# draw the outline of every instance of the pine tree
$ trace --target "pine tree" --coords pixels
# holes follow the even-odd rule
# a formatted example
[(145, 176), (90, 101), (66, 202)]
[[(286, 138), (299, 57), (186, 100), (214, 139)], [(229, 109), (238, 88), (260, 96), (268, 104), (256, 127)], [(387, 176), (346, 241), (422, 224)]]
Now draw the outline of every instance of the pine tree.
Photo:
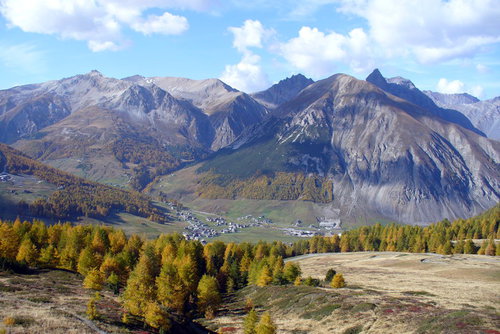
[(83, 284), (84, 288), (89, 289), (95, 290), (99, 291), (102, 290), (105, 280), (104, 276), (100, 271), (96, 269), (91, 269), (88, 273), (83, 282)]
[(338, 274), (335, 274), (331, 282), (331, 286), (334, 288), (341, 288), (345, 287), (346, 284), (343, 275), (340, 273), (336, 273)]
[(257, 280), (257, 285), (261, 287), (269, 285), (272, 282), (273, 278), (271, 275), (271, 273), (269, 267), (266, 265), (264, 265)]
[(485, 255), (491, 256), (495, 256), (496, 251), (495, 242), (493, 238), (491, 238), (488, 243), (488, 244), (485, 249)]
[(38, 251), (36, 247), (31, 241), (29, 238), (25, 238), (21, 244), (18, 251), (16, 258), (17, 261), (25, 263), (29, 266), (35, 266), (37, 263), (38, 255)]
[(217, 280), (212, 276), (204, 275), (199, 282), (197, 292), (198, 290), (198, 307), (201, 312), (204, 312), (206, 317), (210, 318), (214, 316), (221, 302), (221, 297), (217, 283)]
[(78, 258), (77, 269), (80, 274), (84, 276), (85, 276), (92, 270), (98, 268), (97, 258), (95, 257), (93, 252), (91, 248), (88, 247), (81, 251), (81, 252)]
[(20, 237), (15, 231), (12, 226), (4, 222), (0, 224), (0, 258), (14, 260), (18, 254), (18, 250), (20, 241)]
[(123, 295), (124, 305), (125, 309), (133, 315), (142, 316), (147, 304), (155, 300), (156, 296), (156, 290), (155, 281), (159, 271), (159, 258), (155, 251), (154, 247), (150, 244), (146, 244), (137, 264), (130, 275)]
[(176, 265), (172, 263), (163, 263), (160, 274), (156, 279), (157, 295), (158, 301), (164, 306), (170, 309), (172, 309), (182, 314), (184, 311), (189, 298), (189, 292), (183, 281), (179, 275)]
[(243, 328), (244, 330), (244, 334), (256, 334), (256, 328), (258, 321), (258, 316), (255, 310), (252, 308), (244, 319)]
[(162, 331), (166, 331), (170, 329), (171, 325), (167, 312), (161, 308), (159, 304), (155, 302), (148, 302), (144, 314), (144, 318), (146, 323), (150, 326), (154, 328), (160, 329)]
[(255, 333), (258, 334), (275, 334), (277, 329), (275, 324), (274, 324), (272, 320), (269, 312), (265, 312), (262, 316), (258, 324), (257, 324)]
[(334, 269), (330, 268), (327, 272), (325, 276), (325, 281), (326, 283), (330, 283), (335, 275), (336, 273), (336, 271)]
[(465, 242), (464, 249), (464, 254), (475, 254), (476, 252), (476, 247), (471, 239), (469, 239)]
[(295, 281), (297, 277), (301, 276), (301, 271), (300, 267), (297, 263), (291, 262), (287, 262), (284, 267), (283, 272), (284, 277), (287, 281), (291, 283)]
[(51, 244), (50, 244), (45, 248), (43, 248), (40, 252), (39, 260), (38, 261), (42, 266), (50, 268), (54, 268), (57, 266), (59, 259), (58, 253), (56, 248)]
[(97, 291), (92, 298), (91, 297), (87, 304), (87, 308), (86, 312), (87, 316), (90, 320), (94, 320), (99, 318), (100, 316), (99, 312), (98, 312), (96, 304), (101, 298), (100, 294)]

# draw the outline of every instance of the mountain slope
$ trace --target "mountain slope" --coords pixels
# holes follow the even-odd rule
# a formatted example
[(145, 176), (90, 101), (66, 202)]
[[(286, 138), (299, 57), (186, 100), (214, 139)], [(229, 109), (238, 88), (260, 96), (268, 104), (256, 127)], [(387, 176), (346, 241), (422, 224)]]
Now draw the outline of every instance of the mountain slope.
[(443, 108), (455, 109), (461, 112), (470, 119), (474, 126), (486, 134), (486, 136), (493, 139), (500, 140), (500, 96), (489, 100), (481, 101), (474, 97), (468, 94), (445, 94), (429, 91), (424, 91), (437, 105)]
[(86, 74), (49, 82), (12, 88), (0, 92), (0, 141), (10, 143), (34, 157), (81, 176), (113, 184), (124, 184), (130, 182), (137, 189), (141, 189), (159, 173), (165, 173), (179, 166), (184, 162), (202, 158), (213, 151), (230, 144), (245, 128), (261, 121), (267, 110), (248, 95), (238, 91), (215, 79), (197, 80), (178, 78), (146, 78), (135, 76), (121, 80), (105, 77), (96, 70)]
[(146, 86), (152, 84), (156, 85), (168, 92), (176, 98), (187, 101), (197, 107), (207, 116), (210, 123), (213, 128), (214, 136), (209, 147), (213, 150), (217, 150), (230, 144), (242, 131), (245, 128), (260, 122), (267, 113), (266, 109), (247, 94), (234, 89), (221, 81), (217, 79), (194, 80), (185, 78), (169, 77), (155, 77), (139, 79), (135, 77), (132, 79), (127, 79)]
[[(102, 218), (117, 212), (126, 212), (160, 222), (168, 220), (166, 214), (153, 206), (149, 198), (138, 193), (112, 187), (80, 178), (43, 164), (30, 158), (18, 151), (0, 142), (0, 168), (6, 173), (17, 175), (31, 175), (57, 187), (55, 191), (46, 198), (40, 198), (31, 203), (20, 203), (19, 207), (24, 215), (30, 214), (37, 217), (45, 217), (58, 219), (73, 218), (80, 216)], [(0, 194), (1, 201), (9, 201), (9, 194)]]
[(410, 80), (400, 77), (385, 79), (377, 68), (365, 80), (377, 86), (385, 91), (410, 102), (433, 113), (446, 121), (454, 123), (475, 132), (480, 135), (485, 135), (474, 126), (468, 118), (458, 111), (451, 109), (446, 109), (438, 107), (433, 101), (433, 100), (417, 88), (415, 86)]
[[(385, 92), (370, 83), (344, 75), (336, 75), (308, 86), (294, 99), (282, 105), (261, 126), (247, 131), (232, 145), (232, 149), (223, 150), (199, 169), (200, 173), (209, 172), (215, 183), (227, 188), (246, 181), (256, 183), (255, 178), (262, 173), (272, 179), (280, 172), (318, 176), (332, 181), (333, 187), (332, 207), (338, 208), (346, 215), (372, 210), (394, 220), (411, 223), (423, 223), (441, 219), (470, 216), (494, 205), (500, 197), (499, 143), (487, 139), (454, 123), (449, 122), (434, 113)], [(316, 191), (323, 192), (324, 182), (316, 181)], [(202, 182), (199, 192), (202, 196), (207, 189)], [(245, 197), (241, 191), (236, 195)]]
[(303, 89), (314, 82), (312, 79), (306, 77), (301, 74), (298, 74), (282, 80), (279, 83), (275, 84), (266, 90), (252, 94), (251, 96), (258, 101), (270, 109), (275, 109), (280, 105), (292, 99)]

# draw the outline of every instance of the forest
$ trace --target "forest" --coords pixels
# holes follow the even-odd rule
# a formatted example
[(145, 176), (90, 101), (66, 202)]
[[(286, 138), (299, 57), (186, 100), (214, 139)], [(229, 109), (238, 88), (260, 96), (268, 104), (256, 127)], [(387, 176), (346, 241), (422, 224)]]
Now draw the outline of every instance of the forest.
[(312, 201), (322, 203), (327, 203), (333, 201), (333, 186), (332, 181), (326, 178), (315, 175), (307, 176), (301, 173), (294, 173), (278, 172), (268, 175), (262, 173), (258, 173), (252, 177), (241, 180), (232, 178), (211, 172), (208, 172), (201, 177), (197, 189), (197, 195), (204, 198), (217, 199), (217, 198), (234, 199), (238, 197), (263, 200), (298, 200)]
[(31, 216), (44, 217), (56, 219), (65, 219), (83, 216), (98, 218), (105, 217), (114, 211), (122, 211), (150, 219), (157, 222), (163, 222), (168, 219), (160, 210), (155, 207), (147, 197), (139, 193), (105, 185), (84, 179), (45, 165), (26, 156), (20, 152), (4, 144), (0, 144), (0, 167), (12, 174), (20, 174), (33, 175), (49, 183), (56, 185), (59, 189), (46, 199), (39, 199), (30, 204), (23, 202), (19, 203), (18, 212), (29, 212)]
[[(87, 289), (98, 291), (106, 287), (121, 295), (124, 310), (122, 320), (126, 322), (141, 323), (166, 332), (170, 327), (171, 319), (182, 317), (191, 318), (200, 314), (212, 318), (216, 313), (224, 295), (250, 284), (261, 286), (271, 285), (300, 284), (315, 285), (311, 278), (302, 279), (299, 265), (292, 262), (284, 262), (285, 258), (311, 253), (369, 251), (434, 252), (444, 254), (481, 254), (500, 257), (500, 245), (493, 240), (499, 238), (500, 204), (480, 216), (452, 221), (444, 220), (426, 227), (393, 224), (366, 226), (347, 231), (340, 236), (317, 237), (288, 244), (280, 242), (237, 243), (211, 242), (204, 245), (198, 241), (189, 241), (179, 234), (161, 235), (152, 241), (137, 235), (126, 236), (122, 230), (101, 226), (62, 224), (46, 225), (42, 222), (0, 221), (0, 269), (21, 270), (28, 268), (59, 268), (80, 273), (84, 278), (83, 284)], [(89, 318), (98, 313), (91, 299), (89, 303)], [(479, 246), (472, 239), (484, 239)]]

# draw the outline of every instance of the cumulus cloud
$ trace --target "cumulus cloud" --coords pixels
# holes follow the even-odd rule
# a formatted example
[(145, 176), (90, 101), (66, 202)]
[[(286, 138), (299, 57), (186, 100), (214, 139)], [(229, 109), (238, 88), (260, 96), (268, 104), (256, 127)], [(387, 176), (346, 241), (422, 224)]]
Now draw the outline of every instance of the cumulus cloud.
[(253, 47), (262, 48), (262, 44), (263, 40), (271, 35), (273, 31), (265, 29), (260, 21), (256, 20), (246, 20), (242, 27), (229, 27), (228, 29), (234, 36), (233, 45), (238, 51), (243, 52), (247, 51), (249, 47)]
[(234, 65), (226, 65), (224, 72), (221, 76), (220, 79), (233, 87), (246, 92), (254, 92), (269, 87), (269, 81), (266, 75), (263, 71), (260, 65), (260, 56), (252, 53), (246, 53), (239, 63)]
[(229, 27), (228, 29), (233, 35), (233, 47), (237, 49), (242, 55), (242, 59), (238, 64), (232, 65), (226, 65), (224, 71), (220, 77), (220, 79), (236, 89), (246, 92), (252, 92), (267, 88), (270, 84), (267, 76), (262, 69), (260, 62), (261, 58), (249, 48), (263, 48), (263, 42), (273, 35), (274, 31), (270, 29), (265, 29), (261, 22), (256, 20), (246, 20), (241, 27)]
[(281, 44), (280, 49), (280, 53), (288, 62), (308, 75), (315, 77), (319, 77), (331, 74), (339, 63), (344, 63), (350, 66), (354, 71), (359, 72), (364, 71), (373, 67), (372, 53), (369, 43), (369, 38), (361, 27), (351, 30), (347, 35), (340, 34), (335, 32), (325, 33), (316, 28), (306, 27), (302, 27), (299, 32), (297, 37), (293, 38), (288, 41)]
[(463, 93), (464, 91), (464, 86), (465, 86), (463, 82), (459, 80), (455, 80), (449, 81), (445, 78), (440, 78), (436, 87), (438, 91), (438, 92), (446, 94), (452, 94)]
[(462, 81), (458, 80), (452, 80), (450, 81), (445, 78), (440, 78), (437, 84), (436, 88), (438, 92), (445, 94), (453, 94), (468, 93), (476, 97), (481, 97), (483, 93), (483, 87), (478, 85), (471, 87), (467, 87)]
[(146, 19), (132, 24), (133, 29), (146, 35), (149, 35), (153, 33), (166, 34), (180, 34), (189, 28), (188, 22), (185, 17), (173, 15), (167, 12), (166, 12), (161, 16), (151, 15)]
[(0, 0), (0, 12), (6, 19), (9, 27), (16, 27), (26, 32), (55, 35), (64, 39), (85, 40), (92, 51), (117, 50), (128, 44), (121, 31), (127, 27), (144, 34), (151, 34), (156, 33), (173, 35), (182, 33), (188, 29), (187, 18), (164, 11), (162, 15), (150, 15), (146, 17), (144, 13), (149, 10), (182, 9), (205, 10), (213, 0), (122, 0), (96, 0), (92, 1), (70, 0)]
[(411, 0), (407, 1), (393, 0), (341, 0), (340, 12), (357, 15), (366, 19), (369, 27), (370, 38), (384, 51), (386, 56), (414, 56), (421, 64), (436, 63), (457, 58), (471, 57), (482, 51), (483, 47), (500, 41), (500, 8), (496, 0), (451, 0), (447, 1), (425, 0)]

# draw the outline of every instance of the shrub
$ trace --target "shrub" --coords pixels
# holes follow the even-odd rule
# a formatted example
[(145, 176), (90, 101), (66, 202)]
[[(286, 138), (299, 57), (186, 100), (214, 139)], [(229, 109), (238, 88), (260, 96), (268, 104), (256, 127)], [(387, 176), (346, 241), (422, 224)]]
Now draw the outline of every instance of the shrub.
[(334, 269), (330, 268), (327, 272), (325, 278), (325, 282), (330, 283), (331, 283), (332, 280), (336, 273), (336, 271)]
[(309, 286), (316, 287), (320, 285), (320, 280), (318, 279), (313, 278), (310, 276), (306, 278), (303, 283), (304, 285)]
[(331, 285), (334, 288), (341, 288), (345, 287), (346, 284), (344, 278), (342, 274), (338, 273), (339, 274), (335, 274), (332, 280)]

